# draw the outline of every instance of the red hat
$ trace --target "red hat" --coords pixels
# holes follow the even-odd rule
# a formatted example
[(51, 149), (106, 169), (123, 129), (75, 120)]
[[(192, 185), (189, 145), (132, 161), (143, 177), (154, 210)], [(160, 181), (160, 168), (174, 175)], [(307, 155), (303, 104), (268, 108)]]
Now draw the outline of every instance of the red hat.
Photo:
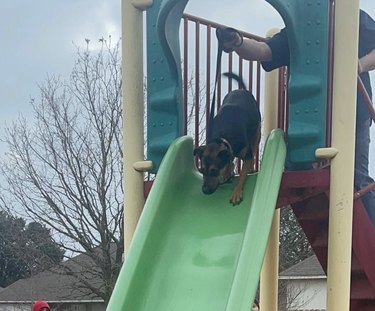
[(42, 300), (40, 300), (35, 302), (32, 308), (32, 311), (38, 311), (42, 308), (48, 308), (49, 311), (50, 309), (50, 308), (47, 302)]

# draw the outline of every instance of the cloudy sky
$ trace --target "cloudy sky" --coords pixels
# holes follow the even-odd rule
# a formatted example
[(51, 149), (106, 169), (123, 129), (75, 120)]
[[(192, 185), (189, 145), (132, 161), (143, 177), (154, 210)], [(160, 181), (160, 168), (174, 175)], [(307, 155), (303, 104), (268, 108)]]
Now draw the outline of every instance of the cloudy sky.
[[(0, 101), (1, 105), (0, 122), (0, 138), (4, 135), (4, 126), (17, 118), (20, 113), (26, 116), (30, 114), (30, 98), (39, 98), (38, 85), (44, 82), (48, 74), (54, 74), (59, 75), (63, 78), (68, 78), (76, 57), (76, 46), (85, 47), (85, 38), (90, 38), (92, 43), (97, 42), (99, 38), (111, 36), (116, 42), (121, 36), (121, 0), (0, 0), (0, 41), (2, 45), (0, 61), (0, 73), (2, 77), (0, 85)], [(205, 0), (190, 0), (186, 9), (188, 13), (254, 33), (263, 36), (271, 27), (282, 27), (283, 23), (277, 12), (265, 0), (233, 0), (229, 1)], [(375, 0), (361, 0), (361, 7), (375, 18)], [(371, 167), (372, 175), (375, 176), (375, 162)], [(0, 156), (4, 153), (4, 149), (0, 144)], [(371, 158), (375, 159), (375, 144)], [(375, 142), (375, 129), (372, 137)]]

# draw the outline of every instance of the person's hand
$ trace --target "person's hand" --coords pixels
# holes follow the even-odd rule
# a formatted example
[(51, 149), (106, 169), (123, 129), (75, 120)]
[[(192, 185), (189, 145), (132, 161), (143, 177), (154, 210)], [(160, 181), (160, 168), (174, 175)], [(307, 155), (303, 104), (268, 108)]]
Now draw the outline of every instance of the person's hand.
[(219, 42), (222, 46), (223, 50), (228, 53), (233, 51), (234, 49), (235, 48), (241, 46), (243, 41), (243, 37), (241, 33), (236, 30), (236, 29), (227, 27), (229, 28), (217, 28), (216, 31), (216, 35)]

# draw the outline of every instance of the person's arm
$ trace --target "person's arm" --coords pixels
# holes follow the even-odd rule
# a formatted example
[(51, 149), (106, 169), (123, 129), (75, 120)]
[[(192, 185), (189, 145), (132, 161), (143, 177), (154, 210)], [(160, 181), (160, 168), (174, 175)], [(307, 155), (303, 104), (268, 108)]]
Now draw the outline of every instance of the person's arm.
[(221, 42), (224, 52), (230, 52), (234, 51), (241, 57), (247, 60), (254, 61), (272, 61), (272, 52), (270, 47), (266, 43), (258, 41), (248, 38), (244, 38), (238, 31), (233, 28), (218, 28), (216, 32), (217, 38)]
[(367, 72), (371, 71), (375, 69), (375, 49), (368, 54), (359, 59), (358, 64), (358, 73)]
[(271, 61), (272, 59), (272, 52), (270, 48), (266, 43), (254, 40), (255, 39), (244, 38), (242, 43), (239, 47), (234, 47), (234, 50), (238, 55), (247, 60), (254, 61)]
[(263, 69), (268, 72), (283, 66), (288, 66), (290, 61), (289, 57), (289, 47), (286, 28), (282, 29), (280, 32), (269, 38), (268, 38), (266, 42), (258, 41), (253, 39), (245, 38), (236, 30), (232, 28), (219, 29), (218, 27), (216, 34), (218, 39), (222, 44), (223, 50), (226, 52), (234, 51), (241, 57), (247, 60), (261, 62)]

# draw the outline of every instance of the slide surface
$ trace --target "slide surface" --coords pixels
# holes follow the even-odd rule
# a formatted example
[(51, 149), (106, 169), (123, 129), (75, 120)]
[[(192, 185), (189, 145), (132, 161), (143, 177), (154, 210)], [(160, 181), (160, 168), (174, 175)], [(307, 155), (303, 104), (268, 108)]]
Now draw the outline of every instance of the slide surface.
[(286, 151), (284, 140), (284, 133), (280, 130), (274, 130), (270, 135), (266, 144), (259, 173), (248, 176), (244, 191), (244, 201), (239, 205), (234, 207), (229, 202), (233, 183), (223, 184), (213, 195), (206, 195), (201, 192), (202, 178), (195, 168), (193, 156), (193, 143), (191, 138), (186, 136), (178, 139), (171, 145), (162, 163), (139, 222), (130, 248), (106, 311), (249, 311), (256, 292), (283, 171)]

